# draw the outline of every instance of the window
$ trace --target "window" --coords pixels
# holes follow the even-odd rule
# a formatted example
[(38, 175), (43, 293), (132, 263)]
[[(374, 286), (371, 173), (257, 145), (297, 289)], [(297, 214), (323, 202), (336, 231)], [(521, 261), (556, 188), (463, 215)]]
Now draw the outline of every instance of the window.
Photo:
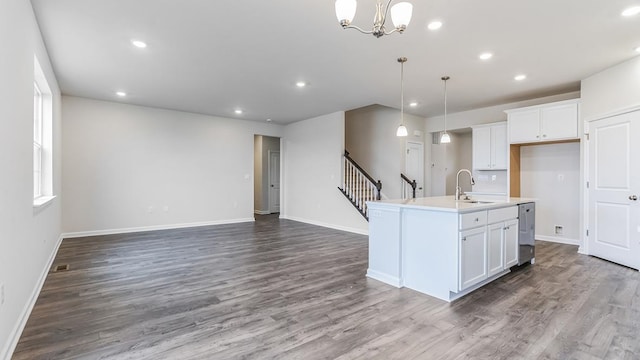
[(52, 102), (52, 93), (37, 58), (34, 58), (34, 82), (33, 86), (34, 92), (33, 109), (33, 203), (35, 207), (43, 206), (53, 199), (52, 174), (52, 123), (53, 119)]
[(43, 116), (43, 96), (41, 91), (38, 86), (37, 82), (34, 82), (34, 122), (33, 145), (33, 164), (34, 168), (33, 179), (33, 193), (34, 199), (38, 198), (42, 196), (42, 160), (43, 146), (42, 142), (43, 138), (42, 134)]

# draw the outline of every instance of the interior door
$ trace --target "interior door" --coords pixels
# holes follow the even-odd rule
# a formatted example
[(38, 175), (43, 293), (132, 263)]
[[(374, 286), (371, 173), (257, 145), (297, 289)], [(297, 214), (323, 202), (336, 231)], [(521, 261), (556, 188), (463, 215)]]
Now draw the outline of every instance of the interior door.
[(640, 270), (640, 205), (637, 199), (640, 194), (640, 172), (636, 157), (640, 152), (640, 143), (635, 138), (640, 131), (640, 110), (595, 121), (589, 124), (589, 183), (589, 222), (588, 251), (592, 255)]
[(269, 189), (269, 209), (270, 213), (278, 213), (280, 210), (280, 151), (268, 151), (268, 167)]
[[(416, 142), (408, 141), (406, 148), (406, 176), (411, 179), (415, 179), (417, 183), (416, 192), (416, 197), (424, 197), (424, 144), (420, 142)], [(406, 187), (411, 190), (410, 186)]]

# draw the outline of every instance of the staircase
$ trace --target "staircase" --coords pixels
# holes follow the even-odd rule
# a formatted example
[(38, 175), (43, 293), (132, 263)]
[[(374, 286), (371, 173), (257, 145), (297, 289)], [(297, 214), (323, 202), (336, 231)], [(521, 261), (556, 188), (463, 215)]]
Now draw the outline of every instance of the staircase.
[(351, 158), (349, 156), (349, 152), (345, 150), (343, 158), (343, 166), (344, 174), (342, 187), (337, 187), (368, 222), (368, 209), (366, 203), (368, 201), (375, 201), (381, 199), (381, 194), (382, 184), (380, 180), (375, 180)]

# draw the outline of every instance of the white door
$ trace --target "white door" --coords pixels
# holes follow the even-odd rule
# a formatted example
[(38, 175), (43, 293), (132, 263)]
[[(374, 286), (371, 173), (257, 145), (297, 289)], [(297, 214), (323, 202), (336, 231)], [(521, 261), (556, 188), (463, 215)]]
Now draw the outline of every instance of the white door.
[(589, 203), (589, 254), (640, 270), (640, 205), (637, 199), (640, 195), (640, 173), (638, 159), (640, 152), (640, 143), (636, 138), (640, 131), (640, 110), (595, 121), (589, 124)]
[(280, 151), (274, 151), (268, 150), (268, 168), (269, 190), (269, 213), (278, 213), (280, 210)]
[[(420, 142), (414, 142), (408, 141), (406, 145), (406, 171), (405, 175), (412, 180), (416, 180), (417, 184), (416, 191), (416, 198), (424, 197), (424, 145)], [(411, 186), (407, 184), (408, 193), (407, 194), (410, 199), (411, 196)]]

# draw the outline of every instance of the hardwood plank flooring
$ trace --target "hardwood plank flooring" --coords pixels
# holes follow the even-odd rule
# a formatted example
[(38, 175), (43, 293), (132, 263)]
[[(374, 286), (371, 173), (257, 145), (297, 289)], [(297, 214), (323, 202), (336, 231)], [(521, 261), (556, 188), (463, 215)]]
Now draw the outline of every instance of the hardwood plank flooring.
[(367, 265), (367, 237), (261, 215), (255, 223), (214, 226), (64, 240), (54, 264), (69, 264), (69, 271), (50, 272), (13, 357), (17, 359), (640, 359), (640, 274), (636, 271), (598, 259), (577, 254), (576, 246), (537, 242), (537, 264), (524, 267), (450, 304), (408, 289), (398, 289), (365, 277)]

